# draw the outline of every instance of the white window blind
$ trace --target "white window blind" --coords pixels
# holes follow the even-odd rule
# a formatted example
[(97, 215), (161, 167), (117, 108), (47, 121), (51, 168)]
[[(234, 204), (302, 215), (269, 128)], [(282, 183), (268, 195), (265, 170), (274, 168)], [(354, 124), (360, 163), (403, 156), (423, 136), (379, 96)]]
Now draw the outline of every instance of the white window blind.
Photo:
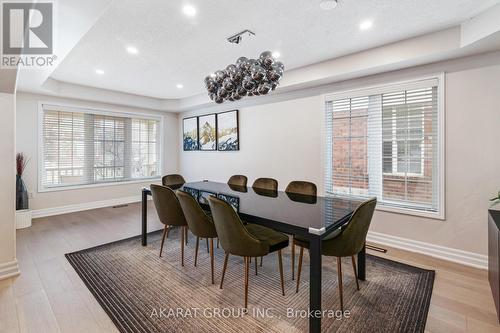
[(345, 94), (328, 97), (326, 103), (326, 138), (326, 190), (328, 194), (364, 197), (377, 196), (379, 205), (401, 209), (407, 209), (438, 214), (441, 210), (440, 161), (438, 83), (437, 78), (398, 86), (390, 86), (364, 91), (357, 91)]
[(54, 106), (42, 105), (41, 140), (40, 184), (42, 190), (70, 186), (117, 182), (154, 178), (160, 176), (160, 118), (146, 118), (139, 116), (119, 116), (97, 111), (75, 110)]

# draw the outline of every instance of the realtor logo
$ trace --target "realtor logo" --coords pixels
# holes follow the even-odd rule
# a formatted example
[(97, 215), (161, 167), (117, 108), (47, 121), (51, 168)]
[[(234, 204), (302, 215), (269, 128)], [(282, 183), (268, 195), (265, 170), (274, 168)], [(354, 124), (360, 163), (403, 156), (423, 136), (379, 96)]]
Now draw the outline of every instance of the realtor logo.
[(47, 3), (11, 2), (4, 2), (2, 5), (2, 25), (3, 55), (11, 55), (32, 54), (43, 55), (52, 54), (53, 50), (53, 3)]

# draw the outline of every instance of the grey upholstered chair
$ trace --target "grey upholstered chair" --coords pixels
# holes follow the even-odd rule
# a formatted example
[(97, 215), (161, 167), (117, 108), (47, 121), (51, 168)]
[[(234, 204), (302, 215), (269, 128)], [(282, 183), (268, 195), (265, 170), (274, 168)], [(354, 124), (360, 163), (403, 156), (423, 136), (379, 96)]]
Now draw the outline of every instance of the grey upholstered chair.
[(187, 231), (187, 223), (178, 199), (174, 192), (171, 188), (164, 186), (152, 184), (151, 189), (153, 199), (159, 219), (165, 225), (163, 232), (160, 251), (160, 257), (161, 257), (166, 236), (172, 226), (177, 226), (181, 228), (181, 265), (184, 266), (184, 241)]

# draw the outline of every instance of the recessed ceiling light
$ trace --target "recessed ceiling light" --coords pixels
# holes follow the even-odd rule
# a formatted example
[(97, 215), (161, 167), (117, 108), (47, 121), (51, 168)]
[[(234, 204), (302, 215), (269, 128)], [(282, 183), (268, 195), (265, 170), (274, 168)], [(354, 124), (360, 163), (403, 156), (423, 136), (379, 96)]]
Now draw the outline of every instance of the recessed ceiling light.
[(194, 17), (196, 15), (196, 11), (197, 12), (195, 7), (191, 5), (188, 4), (183, 7), (183, 12), (186, 16), (190, 17)]
[(103, 75), (105, 73), (104, 70), (100, 69), (97, 69), (95, 70), (96, 74), (101, 75)]
[(369, 20), (365, 20), (367, 21), (364, 21), (360, 24), (359, 29), (363, 31), (371, 29), (373, 26), (373, 21)]
[(320, 8), (323, 10), (331, 10), (337, 7), (338, 3), (337, 0), (321, 0), (320, 3)]
[(136, 47), (132, 46), (128, 46), (126, 49), (129, 54), (138, 54), (138, 49)]
[(279, 58), (281, 54), (279, 53), (281, 52), (276, 51), (272, 53), (272, 56), (275, 58)]
[(175, 86), (179, 89), (182, 89), (183, 87), (183, 85), (182, 84), (178, 84)]

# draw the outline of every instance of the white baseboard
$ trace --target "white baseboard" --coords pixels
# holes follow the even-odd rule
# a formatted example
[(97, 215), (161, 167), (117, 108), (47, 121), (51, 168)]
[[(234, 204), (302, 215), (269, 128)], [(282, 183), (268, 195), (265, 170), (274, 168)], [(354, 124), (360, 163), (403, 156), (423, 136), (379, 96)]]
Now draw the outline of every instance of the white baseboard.
[(32, 218), (38, 218), (51, 216), (64, 214), (82, 211), (113, 206), (134, 203), (141, 201), (141, 196), (140, 195), (136, 196), (127, 197), (97, 201), (76, 204), (56, 207), (46, 208), (35, 210), (32, 211)]
[(419, 253), (433, 257), (481, 269), (488, 269), (488, 256), (466, 251), (446, 247), (404, 238), (398, 237), (376, 232), (368, 232), (367, 241), (375, 243), (413, 252)]
[(20, 273), (17, 260), (16, 260), (2, 264), (0, 264), (0, 280), (6, 279), (12, 277), (19, 275)]

